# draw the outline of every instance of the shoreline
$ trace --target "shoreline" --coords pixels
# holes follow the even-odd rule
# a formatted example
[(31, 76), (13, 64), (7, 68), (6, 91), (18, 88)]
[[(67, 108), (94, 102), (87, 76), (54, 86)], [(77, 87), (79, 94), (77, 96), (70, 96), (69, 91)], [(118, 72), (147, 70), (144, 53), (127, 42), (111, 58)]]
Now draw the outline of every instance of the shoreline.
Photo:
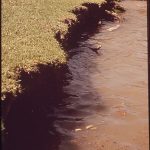
[[(4, 126), (5, 126), (8, 115), (11, 111), (13, 105), (14, 105), (20, 101), (27, 101), (25, 100), (27, 97), (29, 104), (31, 99), (31, 104), (32, 103), (36, 103), (36, 101), (32, 102), (31, 98), (38, 93), (43, 93), (40, 95), (47, 95), (47, 90), (52, 91), (52, 97), (54, 97), (53, 93), (58, 93), (55, 95), (60, 95), (64, 82), (63, 82), (66, 77), (66, 74), (69, 74), (69, 78), (71, 78), (71, 74), (70, 74), (66, 64), (68, 63), (66, 62), (67, 63), (57, 64), (49, 64), (43, 65), (45, 64), (39, 64), (36, 66), (37, 70), (28, 72), (24, 70), (23, 69), (19, 70), (19, 75), (20, 87), (25, 90), (21, 93), (17, 91), (17, 93), (15, 97), (12, 93), (5, 93), (5, 100), (2, 101), (2, 124), (1, 122), (2, 126), (4, 121)], [(86, 24), (88, 26), (98, 24), (99, 21), (104, 20), (114, 21), (114, 20), (118, 18), (109, 12), (113, 12), (115, 8), (123, 12), (123, 8), (119, 6), (116, 2), (110, 0), (105, 3), (101, 4), (101, 5), (93, 3), (85, 3), (83, 4), (84, 8), (77, 8), (71, 11), (76, 14), (78, 19), (76, 23), (72, 20), (65, 20), (65, 21), (68, 25), (68, 32), (64, 35), (59, 30), (56, 34), (56, 38), (59, 42), (60, 44), (66, 51), (69, 55), (68, 49), (69, 51), (69, 44), (77, 40), (80, 35), (85, 31), (83, 30)], [(88, 21), (91, 20), (91, 22)], [(44, 89), (45, 91), (42, 90)]]

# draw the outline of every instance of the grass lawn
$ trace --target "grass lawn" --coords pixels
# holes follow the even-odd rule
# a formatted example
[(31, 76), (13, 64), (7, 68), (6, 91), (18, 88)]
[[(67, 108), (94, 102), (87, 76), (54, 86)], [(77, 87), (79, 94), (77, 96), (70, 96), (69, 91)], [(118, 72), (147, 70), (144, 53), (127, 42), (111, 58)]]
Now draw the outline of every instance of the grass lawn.
[(63, 23), (64, 19), (68, 18), (76, 20), (76, 16), (72, 13), (70, 11), (79, 6), (85, 2), (89, 2), (100, 3), (105, 0), (2, 0), (2, 93), (9, 92), (15, 95), (16, 91), (20, 90), (18, 78), (19, 73), (17, 68), (22, 68), (27, 71), (36, 70), (35, 66), (38, 64), (55, 64), (66, 63), (66, 59), (67, 55), (59, 44), (55, 37), (56, 32), (59, 30), (65, 33), (68, 27), (67, 24)]

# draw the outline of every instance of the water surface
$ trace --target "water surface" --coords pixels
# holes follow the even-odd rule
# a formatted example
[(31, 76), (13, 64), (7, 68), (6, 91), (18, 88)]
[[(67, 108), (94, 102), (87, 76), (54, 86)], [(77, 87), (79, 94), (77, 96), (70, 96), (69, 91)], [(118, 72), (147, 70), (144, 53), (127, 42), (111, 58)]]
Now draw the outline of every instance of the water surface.
[[(145, 1), (123, 1), (122, 4), (125, 7), (126, 11), (121, 17), (122, 22), (103, 22), (103, 25), (98, 28), (95, 34), (90, 35), (86, 40), (80, 41), (78, 47), (71, 50), (74, 52), (80, 52), (72, 56), (68, 63), (68, 65), (73, 77), (69, 85), (64, 87), (64, 91), (72, 95), (65, 99), (68, 107), (57, 110), (57, 116), (68, 118), (68, 120), (57, 120), (55, 124), (58, 131), (65, 135), (59, 147), (60, 150), (136, 150), (148, 150), (148, 82), (147, 37), (147, 7)], [(99, 45), (100, 43), (102, 47), (98, 54), (91, 49), (92, 45)], [(118, 28), (112, 31), (107, 30), (110, 28), (110, 27), (118, 26)], [(82, 34), (83, 38), (84, 38), (86, 34)]]

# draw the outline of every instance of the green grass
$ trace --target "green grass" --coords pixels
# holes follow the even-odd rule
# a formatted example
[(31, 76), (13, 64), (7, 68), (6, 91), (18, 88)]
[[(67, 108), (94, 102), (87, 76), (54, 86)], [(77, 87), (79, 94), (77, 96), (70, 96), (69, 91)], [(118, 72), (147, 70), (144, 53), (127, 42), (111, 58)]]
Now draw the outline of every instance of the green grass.
[(68, 26), (62, 22), (64, 19), (68, 18), (76, 20), (76, 16), (69, 11), (79, 6), (85, 2), (89, 2), (100, 3), (105, 0), (2, 0), (2, 93), (10, 92), (15, 95), (16, 91), (20, 91), (21, 89), (20, 85), (18, 80), (19, 72), (17, 68), (22, 68), (28, 72), (36, 70), (36, 64), (55, 64), (66, 63), (66, 59), (67, 55), (65, 53), (63, 49), (55, 38), (55, 34), (59, 30), (64, 33), (67, 32)]

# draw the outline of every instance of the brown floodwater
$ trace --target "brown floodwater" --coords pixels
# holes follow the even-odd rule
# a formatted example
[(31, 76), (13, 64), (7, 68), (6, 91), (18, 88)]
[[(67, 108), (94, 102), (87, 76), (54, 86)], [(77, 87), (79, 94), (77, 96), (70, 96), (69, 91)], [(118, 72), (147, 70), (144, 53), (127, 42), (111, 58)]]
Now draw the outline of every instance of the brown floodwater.
[[(147, 9), (146, 1), (131, 1), (127, 0), (120, 3), (127, 11), (121, 15), (121, 20), (117, 22), (103, 21), (94, 31), (90, 29), (88, 32), (84, 32), (78, 42), (73, 44), (73, 48), (69, 51), (71, 56), (63, 73), (49, 72), (44, 71), (48, 76), (44, 76), (42, 82), (41, 86), (31, 93), (26, 92), (22, 95), (13, 103), (5, 123), (6, 127), (6, 134), (3, 140), (3, 150), (149, 150), (148, 119), (148, 83), (147, 26)], [(36, 86), (35, 82), (38, 76), (33, 79), (29, 77), (29, 82), (26, 78), (24, 83), (29, 83)], [(97, 52), (92, 49), (97, 46), (102, 45), (101, 49)], [(62, 77), (59, 82), (57, 76)], [(49, 80), (54, 78), (53, 82)]]
[[(65, 110), (63, 107), (55, 110), (59, 120), (55, 120), (55, 128), (62, 134), (62, 139), (57, 149), (63, 150), (149, 150), (148, 112), (148, 77), (147, 32), (147, 6), (146, 1), (130, 1), (128, 0), (121, 3), (126, 10), (126, 12), (121, 15), (122, 21), (118, 22), (102, 22), (103, 25), (99, 27), (95, 33), (91, 35), (85, 40), (79, 42), (77, 47), (71, 50), (76, 53), (71, 58), (68, 63), (69, 68), (72, 74), (72, 80), (70, 80), (70, 84), (64, 87), (64, 91), (70, 95), (70, 96), (63, 100), (67, 103)], [(97, 54), (89, 48), (96, 44), (97, 45), (101, 44), (103, 46)], [(116, 29), (110, 30), (111, 27), (116, 27)], [(83, 34), (83, 39), (86, 34)]]

